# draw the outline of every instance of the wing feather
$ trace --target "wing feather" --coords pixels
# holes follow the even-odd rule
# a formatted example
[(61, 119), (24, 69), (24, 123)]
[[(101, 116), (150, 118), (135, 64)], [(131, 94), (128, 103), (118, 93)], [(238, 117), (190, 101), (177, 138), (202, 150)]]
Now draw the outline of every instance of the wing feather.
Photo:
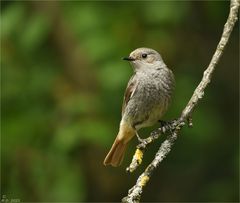
[(124, 114), (125, 110), (126, 107), (129, 101), (133, 95), (136, 89), (137, 85), (137, 81), (135, 79), (135, 75), (133, 75), (129, 81), (127, 87), (125, 91), (123, 103), (122, 108), (122, 115)]

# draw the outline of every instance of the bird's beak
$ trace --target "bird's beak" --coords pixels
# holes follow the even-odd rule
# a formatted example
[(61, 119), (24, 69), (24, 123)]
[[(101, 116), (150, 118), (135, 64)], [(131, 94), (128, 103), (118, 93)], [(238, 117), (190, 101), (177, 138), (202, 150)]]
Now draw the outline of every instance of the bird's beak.
[(130, 61), (135, 61), (135, 59), (134, 58), (129, 56), (130, 57), (124, 57), (121, 59), (125, 60)]

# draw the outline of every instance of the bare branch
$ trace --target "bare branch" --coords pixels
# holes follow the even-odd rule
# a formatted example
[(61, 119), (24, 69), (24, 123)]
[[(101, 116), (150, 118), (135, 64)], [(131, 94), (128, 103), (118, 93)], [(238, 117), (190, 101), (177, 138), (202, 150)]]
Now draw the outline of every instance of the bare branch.
[(228, 41), (235, 23), (237, 20), (238, 16), (238, 12), (240, 1), (238, 0), (231, 0), (230, 6), (230, 10), (228, 18), (226, 24), (224, 25), (224, 29), (219, 43), (207, 69), (204, 72), (203, 77), (197, 88), (195, 90), (190, 100), (187, 105), (183, 111), (181, 116), (182, 120), (184, 120), (188, 118), (191, 114), (194, 108), (195, 108), (199, 101), (204, 95), (204, 91), (208, 84), (210, 83), (212, 75), (215, 69), (215, 68), (219, 61), (221, 56), (222, 56), (224, 49)]
[[(222, 54), (231, 34), (233, 28), (238, 18), (238, 13), (240, 2), (240, 0), (231, 0), (230, 6), (230, 10), (228, 18), (226, 23), (225, 23), (222, 35), (215, 52), (207, 68), (204, 72), (203, 77), (201, 81), (195, 90), (191, 98), (186, 106), (182, 112), (180, 118), (174, 122), (172, 122), (167, 130), (170, 130), (170, 134), (167, 138), (161, 145), (153, 160), (139, 177), (135, 185), (129, 190), (128, 195), (122, 199), (122, 202), (127, 203), (136, 203), (140, 202), (141, 195), (143, 191), (143, 188), (150, 179), (153, 172), (157, 167), (160, 163), (167, 155), (170, 152), (171, 148), (178, 136), (179, 132), (184, 125), (188, 122), (189, 126), (192, 126), (192, 114), (197, 105), (204, 95), (204, 91), (207, 86), (211, 81), (212, 76), (216, 66), (221, 58)], [(155, 131), (147, 138), (141, 143), (137, 147), (136, 152), (130, 165), (127, 170), (131, 172), (135, 170), (137, 166), (141, 164), (144, 150), (146, 147), (148, 145), (158, 138), (164, 131), (162, 127)]]

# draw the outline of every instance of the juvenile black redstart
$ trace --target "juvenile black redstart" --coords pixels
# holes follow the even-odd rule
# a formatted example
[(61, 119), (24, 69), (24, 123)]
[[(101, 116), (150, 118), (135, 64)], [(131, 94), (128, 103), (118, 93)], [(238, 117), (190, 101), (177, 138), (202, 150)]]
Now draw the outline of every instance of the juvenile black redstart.
[(167, 110), (170, 103), (175, 84), (174, 76), (171, 70), (164, 63), (160, 54), (155, 50), (148, 48), (138, 48), (131, 53), (128, 57), (122, 59), (127, 60), (131, 63), (134, 71), (134, 74), (129, 81), (125, 92), (122, 110), (122, 118), (120, 124), (119, 132), (111, 148), (104, 161), (104, 165), (119, 166), (123, 159), (127, 144), (136, 134), (139, 138), (137, 131), (142, 128), (151, 126), (161, 119), (163, 115)]

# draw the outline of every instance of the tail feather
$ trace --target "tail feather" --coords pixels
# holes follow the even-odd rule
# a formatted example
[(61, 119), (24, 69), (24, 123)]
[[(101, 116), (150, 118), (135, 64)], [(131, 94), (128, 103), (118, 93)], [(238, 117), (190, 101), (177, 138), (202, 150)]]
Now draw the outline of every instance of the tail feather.
[(104, 161), (104, 165), (111, 165), (115, 167), (119, 166), (121, 164), (126, 150), (126, 145), (128, 145), (124, 143), (123, 140), (118, 140), (120, 139), (116, 138), (111, 148)]
[(130, 126), (126, 124), (121, 122), (119, 132), (112, 146), (103, 163), (105, 164), (103, 165), (111, 165), (115, 167), (119, 166), (121, 163), (123, 159), (126, 149), (127, 144), (132, 138), (135, 134), (135, 129)]

